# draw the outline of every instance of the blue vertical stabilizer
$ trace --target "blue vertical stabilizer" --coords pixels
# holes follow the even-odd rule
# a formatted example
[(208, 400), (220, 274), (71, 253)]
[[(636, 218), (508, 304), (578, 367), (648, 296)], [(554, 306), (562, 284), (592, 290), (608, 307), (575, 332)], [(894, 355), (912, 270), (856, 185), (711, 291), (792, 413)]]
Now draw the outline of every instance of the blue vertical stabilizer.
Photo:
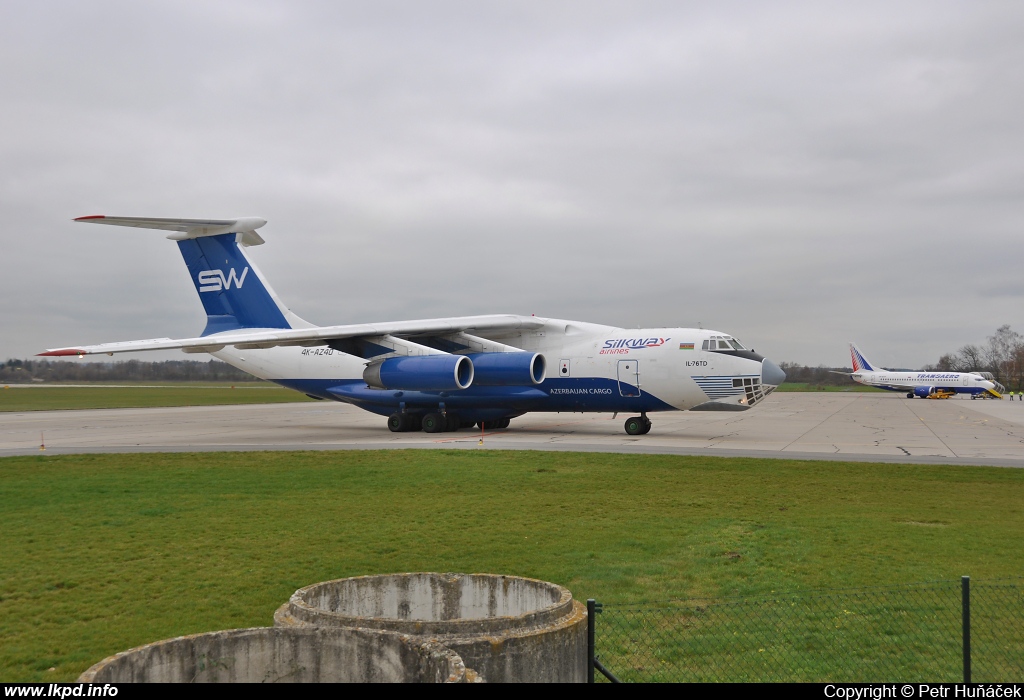
[(238, 244), (239, 233), (227, 233), (177, 241), (178, 245), (208, 317), (202, 336), (224, 331), (252, 328), (287, 328), (291, 327), (273, 294), (265, 285), (260, 275)]

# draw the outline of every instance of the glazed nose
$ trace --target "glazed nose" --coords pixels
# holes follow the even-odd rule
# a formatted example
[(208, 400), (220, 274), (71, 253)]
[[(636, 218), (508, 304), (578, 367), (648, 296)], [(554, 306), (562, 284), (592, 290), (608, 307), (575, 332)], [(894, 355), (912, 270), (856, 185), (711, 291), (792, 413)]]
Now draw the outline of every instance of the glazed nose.
[(762, 384), (773, 386), (779, 386), (786, 380), (786, 374), (780, 367), (770, 360), (764, 359), (762, 362)]

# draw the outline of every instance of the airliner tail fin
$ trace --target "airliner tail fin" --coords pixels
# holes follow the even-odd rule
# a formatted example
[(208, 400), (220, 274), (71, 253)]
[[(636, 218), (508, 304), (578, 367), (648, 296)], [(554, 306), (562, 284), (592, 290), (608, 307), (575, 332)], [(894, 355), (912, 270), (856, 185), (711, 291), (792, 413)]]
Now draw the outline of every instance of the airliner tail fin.
[(865, 371), (877, 371), (881, 369), (879, 366), (875, 365), (868, 360), (855, 344), (850, 343), (852, 365), (854, 372)]

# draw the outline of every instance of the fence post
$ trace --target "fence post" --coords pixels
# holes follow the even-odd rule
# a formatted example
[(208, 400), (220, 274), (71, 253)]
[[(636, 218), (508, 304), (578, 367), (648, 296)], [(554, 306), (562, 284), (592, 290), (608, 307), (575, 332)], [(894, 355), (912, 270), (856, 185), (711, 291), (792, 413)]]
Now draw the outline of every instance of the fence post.
[(970, 617), (970, 576), (963, 576), (961, 580), (962, 584), (962, 637), (963, 659), (963, 673), (964, 683), (971, 684), (971, 640)]
[(587, 599), (587, 626), (588, 640), (587, 663), (587, 682), (591, 684), (595, 683), (595, 638), (596, 616), (596, 603), (595, 599)]

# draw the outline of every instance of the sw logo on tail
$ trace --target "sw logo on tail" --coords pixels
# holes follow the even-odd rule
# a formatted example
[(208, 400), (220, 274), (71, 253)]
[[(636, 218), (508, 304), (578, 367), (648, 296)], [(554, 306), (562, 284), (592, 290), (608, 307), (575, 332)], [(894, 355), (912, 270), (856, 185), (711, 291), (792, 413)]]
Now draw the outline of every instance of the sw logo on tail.
[(230, 289), (233, 282), (236, 289), (240, 289), (250, 268), (245, 267), (239, 277), (236, 272), (232, 267), (227, 275), (221, 270), (208, 270), (199, 273), (197, 277), (200, 285), (197, 290), (201, 293), (210, 292), (215, 292)]

